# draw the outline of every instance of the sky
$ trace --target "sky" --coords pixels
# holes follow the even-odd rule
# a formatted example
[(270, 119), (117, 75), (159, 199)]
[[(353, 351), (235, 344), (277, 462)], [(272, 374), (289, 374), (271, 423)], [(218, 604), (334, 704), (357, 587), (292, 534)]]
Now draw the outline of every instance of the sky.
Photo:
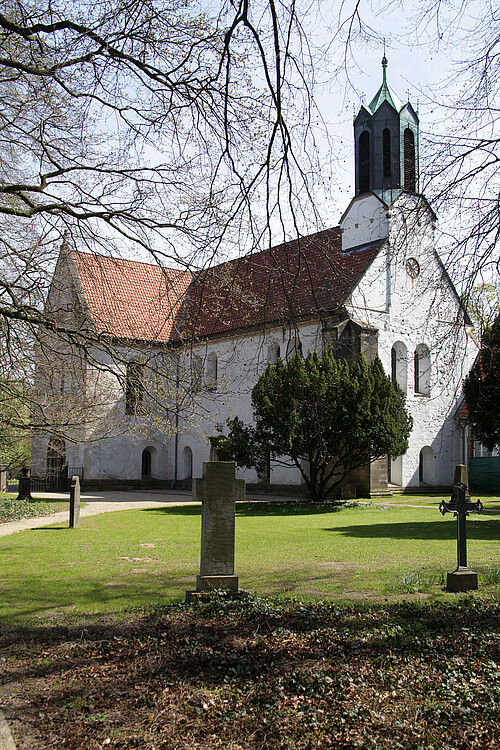
[[(438, 19), (434, 15), (416, 34), (414, 23), (400, 3), (359, 2), (359, 12), (365, 25), (363, 33), (354, 36), (346, 54), (345, 23), (356, 3), (340, 3), (334, 0), (311, 6), (309, 22), (311, 37), (316, 45), (325, 49), (324, 69), (318, 77), (315, 90), (315, 104), (324, 121), (334, 150), (325, 149), (325, 157), (330, 158), (334, 177), (332, 184), (332, 197), (323, 199), (323, 212), (335, 224), (354, 193), (353, 119), (363, 101), (369, 103), (382, 83), (382, 58), (385, 52), (389, 64), (387, 72), (389, 84), (403, 102), (409, 100), (418, 111), (422, 136), (439, 131), (445, 114), (435, 102), (443, 93), (443, 82), (453, 71), (464, 55), (460, 39), (481, 4), (473, 2), (465, 2), (470, 7), (466, 17), (459, 18), (450, 10)], [(456, 89), (452, 87), (445, 92), (450, 100)], [(405, 3), (408, 8), (414, 8), (414, 3)], [(339, 35), (339, 27), (345, 31)]]

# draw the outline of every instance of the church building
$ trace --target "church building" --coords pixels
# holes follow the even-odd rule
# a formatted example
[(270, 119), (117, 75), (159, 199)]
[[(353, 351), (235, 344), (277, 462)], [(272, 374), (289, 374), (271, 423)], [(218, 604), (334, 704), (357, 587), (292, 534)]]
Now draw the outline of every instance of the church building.
[[(37, 436), (33, 443), (33, 473), (39, 475), (63, 464), (81, 472), (84, 482), (110, 486), (133, 486), (148, 480), (179, 487), (202, 474), (202, 463), (212, 457), (208, 436), (226, 431), (226, 418), (237, 416), (246, 424), (252, 421), (251, 390), (268, 364), (296, 353), (333, 347), (338, 356), (352, 362), (362, 353), (369, 362), (378, 354), (387, 374), (403, 389), (414, 424), (407, 453), (393, 460), (378, 460), (349, 478), (359, 496), (376, 496), (396, 487), (451, 486), (455, 464), (464, 461), (462, 434), (456, 418), (463, 382), (477, 353), (468, 317), (435, 247), (436, 216), (419, 190), (419, 118), (411, 103), (403, 104), (387, 83), (387, 61), (384, 55), (382, 85), (368, 106), (363, 104), (354, 121), (355, 157), (355, 195), (340, 220), (341, 225), (193, 273), (134, 261), (88, 254), (63, 245), (46, 306), (65, 325), (87, 334), (91, 344), (76, 354), (74, 341), (51, 347), (50, 357), (40, 353), (40, 382), (49, 409), (82, 409), (81, 418), (66, 419), (67, 433)], [(251, 484), (300, 489), (302, 478), (297, 467), (271, 463), (264, 477), (249, 469), (237, 473)]]

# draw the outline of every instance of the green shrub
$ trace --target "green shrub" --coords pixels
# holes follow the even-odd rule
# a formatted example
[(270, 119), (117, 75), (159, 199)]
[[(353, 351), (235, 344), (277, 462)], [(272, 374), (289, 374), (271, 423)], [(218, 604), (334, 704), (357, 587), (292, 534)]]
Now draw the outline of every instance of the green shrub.
[(14, 499), (4, 499), (0, 498), (0, 522), (6, 522), (15, 520), (19, 520), (23, 518), (47, 515), (52, 509), (45, 502), (30, 502)]

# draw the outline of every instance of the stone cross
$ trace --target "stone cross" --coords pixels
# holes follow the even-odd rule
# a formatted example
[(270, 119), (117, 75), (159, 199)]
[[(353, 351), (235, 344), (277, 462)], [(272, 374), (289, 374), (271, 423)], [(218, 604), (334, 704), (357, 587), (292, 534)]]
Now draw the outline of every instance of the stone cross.
[(447, 592), (459, 592), (478, 589), (477, 573), (469, 570), (467, 566), (466, 525), (466, 517), (471, 512), (481, 512), (483, 507), (481, 501), (472, 502), (467, 494), (467, 487), (464, 482), (460, 482), (454, 486), (450, 502), (441, 501), (439, 508), (443, 516), (447, 512), (455, 513), (457, 520), (457, 567), (455, 571), (447, 574)]
[(238, 578), (234, 573), (235, 527), (235, 502), (245, 499), (245, 480), (235, 478), (235, 462), (203, 462), (203, 479), (193, 479), (193, 499), (202, 501), (201, 553), (200, 572), (196, 580), (196, 592), (187, 592), (188, 601), (194, 595), (215, 590), (238, 591)]
[(70, 500), (69, 523), (69, 528), (74, 528), (79, 526), (80, 510), (80, 482), (78, 476), (73, 476), (72, 478), (70, 490)]

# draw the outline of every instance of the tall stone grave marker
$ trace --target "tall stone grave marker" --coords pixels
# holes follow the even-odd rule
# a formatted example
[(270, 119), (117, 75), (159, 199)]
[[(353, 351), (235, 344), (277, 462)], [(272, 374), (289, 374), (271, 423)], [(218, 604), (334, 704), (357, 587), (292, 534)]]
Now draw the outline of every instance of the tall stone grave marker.
[(70, 490), (70, 503), (69, 526), (71, 528), (79, 527), (80, 509), (80, 482), (78, 476), (73, 476), (72, 478)]
[(193, 479), (193, 500), (202, 501), (201, 553), (200, 572), (196, 580), (196, 592), (187, 592), (188, 601), (197, 594), (220, 590), (238, 592), (238, 578), (234, 573), (235, 527), (235, 502), (245, 499), (245, 481), (235, 478), (235, 462), (203, 462), (203, 479)]

